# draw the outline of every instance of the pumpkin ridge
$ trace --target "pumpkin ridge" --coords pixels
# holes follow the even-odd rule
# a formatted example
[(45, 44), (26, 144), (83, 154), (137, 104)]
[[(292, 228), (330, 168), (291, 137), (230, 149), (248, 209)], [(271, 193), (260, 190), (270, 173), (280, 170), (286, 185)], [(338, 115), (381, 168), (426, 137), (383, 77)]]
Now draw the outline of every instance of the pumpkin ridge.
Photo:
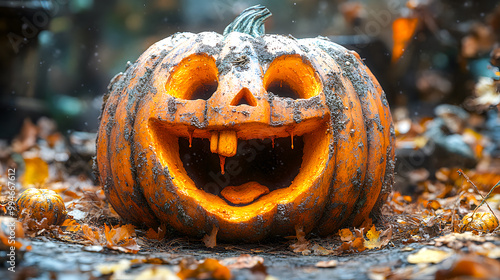
[[(367, 158), (366, 175), (359, 193), (359, 197), (356, 201), (351, 215), (346, 220), (350, 225), (354, 220), (355, 216), (363, 216), (364, 213), (359, 213), (362, 209), (366, 209), (370, 207), (363, 207), (368, 200), (367, 194), (377, 192), (377, 198), (381, 187), (377, 186), (379, 183), (377, 178), (380, 171), (376, 171), (381, 168), (375, 162), (379, 155), (378, 140), (373, 139), (374, 136), (384, 141), (384, 137), (380, 136), (381, 132), (375, 129), (375, 120), (379, 110), (373, 111), (374, 103), (379, 98), (373, 94), (364, 80), (365, 76), (361, 71), (360, 63), (353, 54), (343, 47), (327, 42), (320, 41), (317, 45), (329, 55), (335, 59), (342, 70), (342, 75), (348, 79), (358, 96), (358, 99), (361, 105), (365, 122), (367, 137), (367, 147), (368, 153)], [(373, 86), (373, 83), (368, 84)], [(383, 172), (385, 171), (385, 165)], [(380, 185), (383, 179), (381, 179)]]
[[(318, 43), (311, 39), (302, 39), (298, 42), (305, 44), (315, 51), (311, 56), (323, 81), (325, 94), (331, 111), (340, 113), (331, 113), (331, 123), (334, 134), (334, 140), (331, 144), (331, 149), (335, 151), (335, 175), (331, 183), (331, 192), (328, 204), (318, 224), (318, 232), (322, 235), (327, 235), (337, 229), (350, 214), (358, 197), (361, 186), (364, 180), (367, 150), (365, 148), (366, 143), (365, 122), (363, 118), (358, 95), (350, 85), (351, 81), (340, 75), (340, 69), (333, 57), (321, 48), (314, 46)], [(343, 97), (345, 104), (342, 102), (338, 103)], [(363, 145), (359, 146), (355, 139)], [(346, 176), (350, 173), (352, 177)], [(356, 158), (351, 161), (351, 157)]]
[[(370, 202), (364, 204), (360, 214), (354, 219), (354, 224), (361, 224), (364, 218), (368, 216), (376, 205), (379, 198), (383, 199), (383, 196), (387, 193), (387, 189), (383, 190), (386, 186), (386, 173), (392, 174), (390, 163), (389, 161), (393, 158), (392, 153), (392, 147), (394, 142), (391, 136), (392, 118), (388, 107), (383, 105), (382, 99), (384, 95), (380, 86), (375, 87), (371, 80), (375, 78), (374, 77), (370, 70), (363, 64), (362, 70), (364, 71), (363, 78), (368, 79), (372, 89), (370, 92), (373, 96), (378, 110), (377, 128), (383, 135), (383, 142), (381, 152), (381, 163), (385, 168), (376, 174), (384, 174), (379, 178), (380, 186), (377, 183), (377, 188), (371, 188), (370, 197), (374, 195), (378, 198), (368, 201)], [(384, 118), (380, 119), (382, 115)]]

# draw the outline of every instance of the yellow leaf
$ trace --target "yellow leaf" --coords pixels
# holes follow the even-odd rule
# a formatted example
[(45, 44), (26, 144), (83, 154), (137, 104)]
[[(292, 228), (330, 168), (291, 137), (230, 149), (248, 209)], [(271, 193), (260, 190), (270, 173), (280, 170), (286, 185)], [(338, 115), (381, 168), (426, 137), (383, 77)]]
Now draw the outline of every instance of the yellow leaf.
[(49, 167), (47, 163), (39, 157), (34, 157), (32, 158), (24, 158), (25, 164), (25, 172), (23, 178), (23, 182), (24, 186), (36, 184), (44, 184), (49, 175)]
[(435, 264), (439, 263), (452, 255), (452, 254), (453, 253), (440, 250), (424, 248), (423, 248), (416, 253), (409, 255), (407, 259), (409, 263), (416, 264), (424, 263), (428, 264), (431, 263)]
[(369, 239), (364, 241), (364, 246), (368, 249), (372, 249), (380, 247), (380, 242), (379, 240), (380, 232), (377, 231), (374, 225), (372, 225), (371, 229), (366, 233), (366, 237)]

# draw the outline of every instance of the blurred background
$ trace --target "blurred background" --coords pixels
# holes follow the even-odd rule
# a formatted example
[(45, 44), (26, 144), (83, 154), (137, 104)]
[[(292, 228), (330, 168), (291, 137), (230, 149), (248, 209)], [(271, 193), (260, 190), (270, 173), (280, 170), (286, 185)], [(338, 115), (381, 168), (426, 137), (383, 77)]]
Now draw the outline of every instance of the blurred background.
[(49, 119), (52, 127), (66, 136), (72, 135), (81, 140), (91, 136), (74, 132), (92, 133), (97, 130), (99, 111), (108, 82), (117, 73), (125, 69), (127, 61), (133, 61), (153, 43), (177, 32), (221, 31), (244, 9), (258, 3), (268, 7), (274, 15), (266, 22), (266, 33), (292, 35), (297, 38), (324, 36), (358, 52), (384, 88), (393, 112), (398, 140), (398, 175), (406, 182), (425, 179), (440, 167), (458, 165), (473, 168), (486, 160), (484, 169), (499, 173), (499, 166), (492, 164), (493, 159), (500, 158), (500, 122), (498, 117), (500, 49), (496, 49), (500, 36), (500, 5), (495, 1), (431, 0), (348, 1), (344, 0), (266, 0), (255, 1), (205, 0), (153, 0), (149, 1), (117, 0), (102, 1), (88, 0), (54, 0), (12, 1), (0, 0), (0, 128), (0, 139), (5, 139), (0, 146), (8, 147), (28, 118), (40, 128)]

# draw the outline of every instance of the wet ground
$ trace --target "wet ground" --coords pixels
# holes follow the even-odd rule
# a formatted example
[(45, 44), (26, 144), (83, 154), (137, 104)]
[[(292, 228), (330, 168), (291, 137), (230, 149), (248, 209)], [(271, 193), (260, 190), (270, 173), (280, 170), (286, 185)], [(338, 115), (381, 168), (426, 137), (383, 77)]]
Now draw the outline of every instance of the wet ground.
[[(162, 266), (174, 272), (178, 271), (180, 261), (190, 257), (199, 260), (214, 258), (220, 260), (239, 257), (243, 254), (263, 257), (267, 274), (277, 279), (377, 279), (373, 272), (377, 272), (390, 270), (394, 273), (404, 273), (416, 279), (434, 279), (434, 274), (437, 269), (448, 268), (451, 264), (454, 256), (437, 265), (418, 266), (407, 263), (407, 256), (426, 246), (421, 244), (399, 245), (392, 245), (380, 250), (373, 250), (357, 253), (338, 256), (304, 256), (293, 252), (289, 249), (287, 244), (277, 246), (255, 245), (219, 245), (213, 249), (209, 249), (199, 242), (191, 244), (184, 240), (170, 243), (167, 249), (143, 249), (137, 254), (125, 254), (105, 249), (100, 252), (92, 252), (97, 248), (54, 240), (44, 237), (39, 237), (32, 240), (32, 250), (24, 254), (23, 260), (16, 269), (15, 273), (10, 272), (4, 267), (0, 273), (0, 279), (50, 279), (69, 280), (90, 279), (133, 279), (142, 272), (154, 266)], [(150, 258), (164, 264), (135, 263), (115, 278), (102, 274), (99, 265), (117, 263), (124, 260), (142, 260)], [(255, 274), (249, 269), (233, 269), (231, 272), (233, 279), (264, 279), (261, 274)], [(315, 266), (319, 261), (338, 260), (337, 267), (319, 268)]]

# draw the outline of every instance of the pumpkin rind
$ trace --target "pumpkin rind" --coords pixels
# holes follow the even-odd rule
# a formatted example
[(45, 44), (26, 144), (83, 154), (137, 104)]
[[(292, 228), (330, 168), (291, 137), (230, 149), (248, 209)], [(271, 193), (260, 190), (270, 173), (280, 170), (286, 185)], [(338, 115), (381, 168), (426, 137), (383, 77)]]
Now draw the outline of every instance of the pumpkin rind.
[[(139, 225), (154, 227), (161, 221), (188, 235), (199, 236), (211, 232), (213, 226), (219, 227), (218, 238), (226, 240), (258, 241), (270, 235), (293, 235), (296, 225), (302, 226), (305, 232), (316, 231), (322, 235), (329, 235), (343, 225), (358, 226), (385, 198), (392, 184), (394, 163), (394, 135), (389, 108), (381, 87), (357, 54), (323, 38), (309, 39), (298, 39), (276, 35), (250, 35), (234, 31), (223, 36), (213, 32), (205, 32), (198, 34), (178, 33), (153, 45), (132, 65), (112, 81), (103, 108), (97, 142), (97, 167), (106, 195), (116, 211), (123, 217)], [(304, 154), (298, 175), (289, 188), (273, 190), (247, 205), (230, 205), (220, 197), (206, 192), (196, 187), (179, 158), (179, 137), (211, 139), (210, 150), (217, 151), (217, 135), (229, 135), (225, 143), (255, 138), (268, 139), (298, 135), (304, 138)], [(274, 78), (278, 81), (290, 78), (300, 98), (294, 100), (269, 94), (268, 89)], [(194, 86), (214, 81), (219, 85), (212, 96), (206, 100), (189, 100)], [(235, 142), (223, 156), (234, 155)], [(238, 106), (238, 101), (244, 96), (248, 104)]]
[(66, 219), (66, 209), (62, 199), (55, 191), (44, 189), (28, 188), (19, 197), (16, 202), (18, 212), (21, 219), (28, 217), (37, 221), (41, 222), (43, 218), (47, 218), (47, 225), (55, 225), (60, 224)]

